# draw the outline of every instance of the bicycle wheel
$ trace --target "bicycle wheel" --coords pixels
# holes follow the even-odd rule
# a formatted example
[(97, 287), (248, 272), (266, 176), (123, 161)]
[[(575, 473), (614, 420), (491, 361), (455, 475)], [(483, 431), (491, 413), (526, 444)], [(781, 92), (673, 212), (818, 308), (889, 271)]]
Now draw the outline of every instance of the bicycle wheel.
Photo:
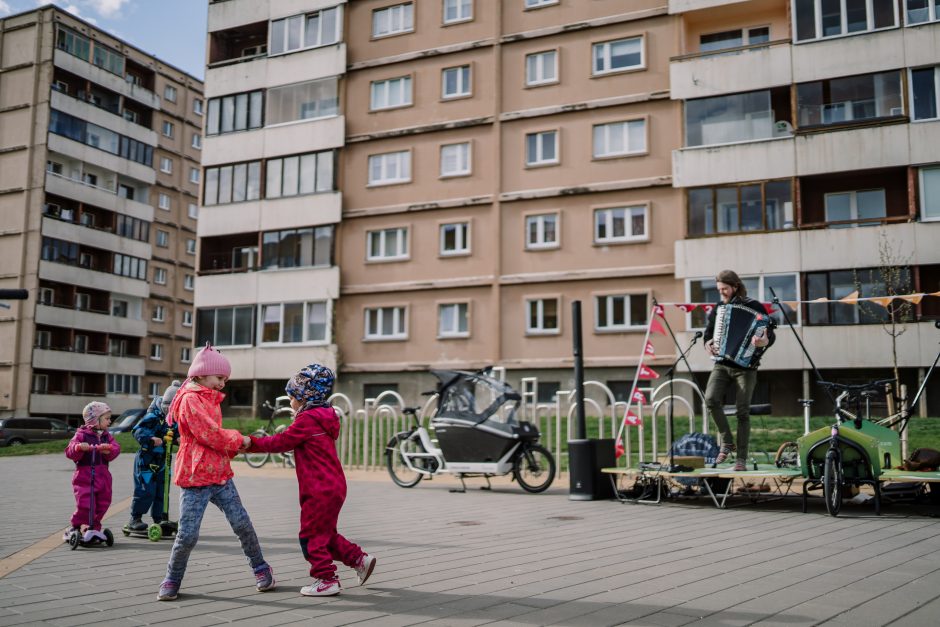
[[(259, 468), (269, 461), (271, 454), (264, 452), (256, 452), (250, 453), (246, 452), (244, 455), (244, 459), (249, 466), (253, 468)], [(251, 434), (256, 437), (265, 437), (269, 434), (263, 429), (260, 429)]]
[(556, 464), (552, 454), (545, 448), (538, 444), (524, 445), (522, 452), (515, 459), (513, 469), (513, 475), (515, 479), (523, 489), (531, 493), (537, 493), (542, 492), (548, 488), (554, 480)]
[[(273, 454), (273, 457), (280, 462), (287, 467), (294, 468), (294, 451), (286, 451), (278, 454)], [(281, 434), (287, 429), (289, 425), (279, 425), (275, 430), (275, 434)]]
[(843, 485), (842, 462), (840, 453), (838, 449), (831, 449), (827, 452), (824, 464), (823, 485), (824, 496), (827, 512), (833, 517), (838, 516), (842, 501)]
[(425, 449), (417, 439), (412, 439), (410, 435), (398, 434), (391, 440), (386, 450), (386, 466), (392, 481), (397, 485), (404, 488), (410, 488), (415, 486), (422, 480), (424, 475), (408, 467), (401, 452), (413, 454), (425, 453)]

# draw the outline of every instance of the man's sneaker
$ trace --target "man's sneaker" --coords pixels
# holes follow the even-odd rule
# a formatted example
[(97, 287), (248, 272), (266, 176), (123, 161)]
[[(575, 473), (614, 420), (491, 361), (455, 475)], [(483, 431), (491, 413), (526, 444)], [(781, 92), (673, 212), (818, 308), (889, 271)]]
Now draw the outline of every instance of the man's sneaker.
[(142, 532), (148, 530), (148, 525), (141, 520), (141, 518), (135, 518), (130, 521), (127, 525), (127, 529), (131, 531), (138, 532)]
[(733, 470), (737, 472), (742, 472), (747, 470), (746, 459), (737, 459), (734, 466)]
[(718, 454), (715, 459), (715, 463), (718, 464), (725, 462), (730, 455), (735, 450), (735, 446), (732, 444), (725, 444), (727, 445), (722, 445)]
[(339, 594), (341, 590), (340, 582), (336, 579), (326, 580), (315, 579), (310, 585), (302, 587), (300, 591), (303, 596), (331, 596)]
[(158, 601), (167, 601), (174, 600), (177, 598), (180, 586), (180, 583), (169, 580), (164, 580), (161, 584), (158, 593)]
[(358, 578), (358, 582), (360, 586), (364, 585), (371, 575), (376, 564), (376, 557), (364, 553), (360, 559), (359, 563), (355, 568)]
[(263, 592), (274, 590), (276, 586), (276, 582), (271, 567), (266, 565), (255, 571), (256, 583), (256, 587), (258, 591)]

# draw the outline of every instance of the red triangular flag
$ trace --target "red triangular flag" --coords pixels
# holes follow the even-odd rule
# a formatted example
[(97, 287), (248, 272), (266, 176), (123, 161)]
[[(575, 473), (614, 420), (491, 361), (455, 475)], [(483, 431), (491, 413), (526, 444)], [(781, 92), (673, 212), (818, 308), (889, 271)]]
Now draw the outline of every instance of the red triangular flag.
[(654, 318), (650, 322), (649, 328), (651, 333), (658, 333), (663, 335), (667, 335), (665, 328), (659, 323), (658, 319)]
[(621, 440), (617, 440), (615, 447), (615, 458), (619, 458), (625, 454), (625, 450), (623, 444)]
[(654, 371), (644, 365), (640, 365), (639, 370), (639, 379), (645, 380), (658, 379), (659, 375)]
[(656, 315), (660, 316), (664, 316), (664, 306), (658, 304), (653, 306), (653, 313)]
[(694, 303), (686, 304), (677, 304), (675, 305), (685, 313), (690, 313), (696, 309), (698, 305)]
[(646, 355), (655, 356), (655, 350), (651, 342), (647, 341), (647, 342), (644, 349), (644, 354)]
[(624, 424), (632, 426), (638, 426), (642, 424), (642, 419), (631, 411), (628, 411), (624, 419)]
[(772, 315), (776, 311), (774, 308), (772, 303), (762, 303), (763, 306), (765, 310), (768, 315)]
[(714, 308), (716, 306), (712, 304), (701, 304), (700, 306), (702, 307), (706, 314), (710, 314)]
[(635, 390), (631, 399), (631, 402), (638, 402), (646, 406), (648, 403), (646, 398), (642, 391), (638, 390)]

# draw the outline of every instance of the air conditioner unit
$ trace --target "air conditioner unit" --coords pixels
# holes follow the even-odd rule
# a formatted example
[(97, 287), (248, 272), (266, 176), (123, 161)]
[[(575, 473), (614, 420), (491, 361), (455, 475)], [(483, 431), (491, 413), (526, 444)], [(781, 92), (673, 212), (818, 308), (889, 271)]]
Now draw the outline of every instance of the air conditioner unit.
[(250, 46), (242, 49), (241, 56), (244, 57), (248, 57), (255, 56), (267, 53), (267, 44), (258, 44), (260, 45)]

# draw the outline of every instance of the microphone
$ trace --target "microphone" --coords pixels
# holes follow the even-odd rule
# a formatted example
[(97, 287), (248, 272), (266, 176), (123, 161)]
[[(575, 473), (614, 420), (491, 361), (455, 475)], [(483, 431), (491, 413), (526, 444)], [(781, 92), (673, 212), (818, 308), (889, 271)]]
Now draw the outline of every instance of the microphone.
[(694, 339), (696, 339), (696, 340), (704, 336), (704, 332), (700, 330), (695, 333)]

